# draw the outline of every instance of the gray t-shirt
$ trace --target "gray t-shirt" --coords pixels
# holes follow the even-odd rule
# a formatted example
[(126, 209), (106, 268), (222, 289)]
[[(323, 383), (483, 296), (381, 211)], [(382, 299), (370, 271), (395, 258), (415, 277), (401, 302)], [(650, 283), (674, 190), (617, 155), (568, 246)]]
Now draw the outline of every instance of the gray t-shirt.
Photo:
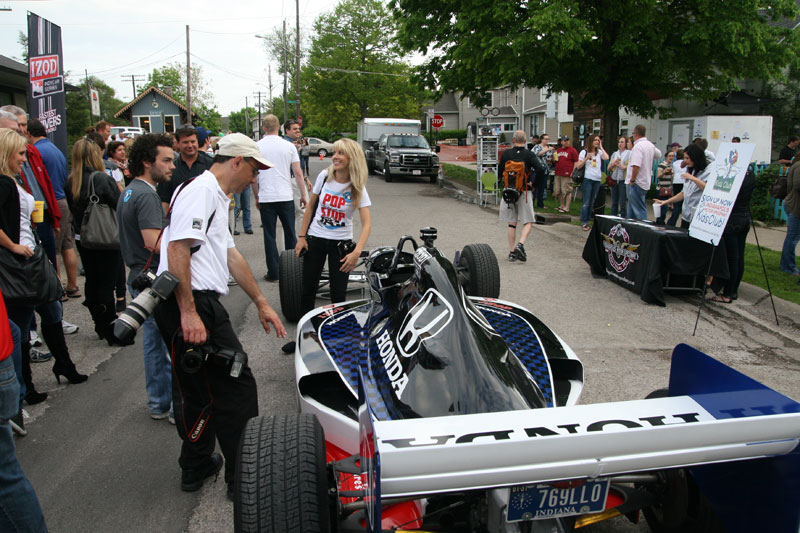
[[(139, 275), (151, 254), (144, 246), (144, 241), (141, 233), (142, 229), (161, 229), (164, 222), (164, 214), (160, 199), (155, 188), (140, 179), (134, 179), (125, 190), (121, 193), (118, 201), (116, 213), (120, 237), (120, 246), (124, 262), (131, 269), (128, 278), (128, 284)], [(155, 271), (159, 263), (159, 255), (156, 251), (150, 266), (151, 270)]]

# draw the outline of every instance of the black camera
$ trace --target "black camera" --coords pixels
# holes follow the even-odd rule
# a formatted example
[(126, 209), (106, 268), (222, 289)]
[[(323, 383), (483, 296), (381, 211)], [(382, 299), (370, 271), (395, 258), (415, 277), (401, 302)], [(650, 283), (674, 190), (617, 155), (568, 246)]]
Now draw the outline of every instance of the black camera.
[[(192, 345), (186, 344), (186, 349), (181, 357), (181, 363), (185, 372), (190, 373), (197, 373), (204, 364), (209, 365), (215, 365), (225, 367), (229, 370), (229, 375), (233, 378), (238, 378), (247, 363), (247, 354), (226, 348), (216, 348), (208, 342), (202, 345)], [(182, 340), (182, 335), (179, 331), (178, 336)]]
[(178, 278), (168, 271), (163, 272), (157, 276), (151, 271), (145, 271), (134, 279), (131, 284), (132, 288), (141, 291), (139, 295), (129, 303), (126, 308), (113, 323), (115, 336), (125, 343), (132, 340), (143, 323), (152, 313), (156, 306), (168, 298), (177, 286), (179, 282)]
[(338, 242), (337, 246), (339, 250), (341, 257), (343, 257), (349, 254), (355, 250), (356, 246), (355, 242), (350, 239), (344, 240)]

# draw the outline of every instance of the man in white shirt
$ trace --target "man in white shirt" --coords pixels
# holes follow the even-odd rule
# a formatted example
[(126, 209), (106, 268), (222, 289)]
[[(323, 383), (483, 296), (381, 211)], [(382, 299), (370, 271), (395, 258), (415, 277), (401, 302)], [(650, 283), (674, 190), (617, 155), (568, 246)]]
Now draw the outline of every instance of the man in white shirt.
[(276, 239), (276, 229), (277, 219), (280, 219), (284, 237), (284, 250), (293, 250), (296, 244), (295, 217), (295, 209), (293, 199), (292, 177), (293, 175), (301, 195), (300, 204), (301, 208), (307, 204), (307, 190), (305, 186), (298, 153), (294, 145), (279, 136), (280, 124), (278, 118), (270, 113), (263, 120), (265, 135), (257, 144), (262, 156), (274, 163), (271, 168), (259, 172), (258, 181), (252, 185), (253, 192), (257, 199), (262, 221), (267, 269), (266, 280), (272, 282), (277, 281), (279, 276), (279, 255)]
[[(229, 195), (239, 192), (256, 179), (258, 170), (268, 168), (272, 163), (262, 157), (254, 141), (238, 132), (222, 138), (210, 169), (175, 191), (168, 223), (161, 237), (159, 275), (167, 270), (180, 280), (172, 295), (153, 311), (160, 333), (173, 356), (173, 400), (177, 431), (183, 442), (179, 462), (182, 469), (181, 489), (188, 492), (200, 490), (206, 478), (214, 475), (222, 468), (223, 460), (214, 450), (216, 439), (225, 458), (225, 480), (228, 485), (228, 497), (232, 498), (236, 456), (241, 434), (248, 419), (258, 415), (258, 400), (256, 383), (227, 312), (220, 301), (220, 296), (228, 294), (229, 273), (255, 304), (262, 327), (269, 334), (271, 324), (278, 337), (286, 337), (286, 331), (276, 313), (261, 292), (246, 261), (237, 250), (228, 228)], [(186, 357), (190, 350), (196, 358)]]
[(639, 220), (648, 220), (648, 216), (645, 201), (645, 195), (651, 185), (653, 160), (661, 157), (661, 153), (655, 145), (646, 138), (646, 127), (640, 124), (635, 126), (633, 133), (634, 143), (626, 173), (625, 182), (628, 194), (628, 218)]

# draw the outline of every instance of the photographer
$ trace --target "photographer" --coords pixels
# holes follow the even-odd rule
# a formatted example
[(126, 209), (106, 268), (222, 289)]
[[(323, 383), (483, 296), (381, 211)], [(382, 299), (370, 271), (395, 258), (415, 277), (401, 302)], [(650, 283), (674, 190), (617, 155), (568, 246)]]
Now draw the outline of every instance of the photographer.
[[(143, 288), (136, 281), (147, 267), (153, 271), (159, 266), (158, 243), (159, 235), (163, 225), (164, 213), (157, 191), (157, 185), (170, 180), (174, 165), (171, 139), (161, 134), (145, 134), (136, 139), (131, 150), (129, 167), (133, 179), (120, 196), (116, 212), (123, 260), (130, 270), (127, 281), (128, 290), (133, 298), (137, 297)], [(146, 319), (142, 326), (144, 365), (148, 408), (152, 419), (159, 420), (167, 418), (174, 423), (171, 406), (172, 402), (171, 382), (172, 374), (167, 350), (152, 315)]]
[[(228, 293), (229, 273), (256, 305), (260, 322), (268, 334), (271, 323), (279, 337), (286, 337), (286, 332), (280, 320), (259, 289), (245, 260), (237, 250), (228, 228), (228, 194), (240, 192), (256, 180), (259, 171), (272, 165), (262, 156), (255, 142), (240, 133), (222, 137), (210, 169), (174, 192), (166, 226), (161, 240), (159, 274), (168, 270), (180, 281), (174, 293), (154, 311), (157, 324), (172, 356), (173, 366), (173, 403), (178, 432), (183, 442), (179, 463), (182, 469), (181, 490), (199, 491), (205, 478), (215, 475), (223, 465), (222, 457), (214, 452), (216, 436), (226, 461), (225, 478), (231, 498), (239, 439), (247, 420), (258, 415), (257, 387), (252, 373), (245, 363), (237, 377), (233, 377), (231, 369), (220, 354), (229, 350), (243, 356), (243, 349), (234, 331), (228, 315), (218, 298)], [(210, 353), (199, 372), (185, 364), (187, 351)]]

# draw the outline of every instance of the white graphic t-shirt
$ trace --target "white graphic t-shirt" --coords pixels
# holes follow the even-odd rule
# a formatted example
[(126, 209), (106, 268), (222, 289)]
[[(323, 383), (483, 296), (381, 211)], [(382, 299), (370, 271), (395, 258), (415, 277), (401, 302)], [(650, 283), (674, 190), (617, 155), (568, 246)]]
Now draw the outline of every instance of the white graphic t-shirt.
[[(312, 189), (314, 194), (319, 195), (319, 201), (311, 224), (307, 233), (312, 236), (334, 240), (347, 240), (353, 238), (353, 218), (355, 210), (352, 201), (350, 181), (344, 184), (336, 182), (333, 178), (325, 179), (327, 175), (327, 168), (319, 174)], [(372, 204), (365, 187), (361, 195), (359, 208), (367, 207)]]

